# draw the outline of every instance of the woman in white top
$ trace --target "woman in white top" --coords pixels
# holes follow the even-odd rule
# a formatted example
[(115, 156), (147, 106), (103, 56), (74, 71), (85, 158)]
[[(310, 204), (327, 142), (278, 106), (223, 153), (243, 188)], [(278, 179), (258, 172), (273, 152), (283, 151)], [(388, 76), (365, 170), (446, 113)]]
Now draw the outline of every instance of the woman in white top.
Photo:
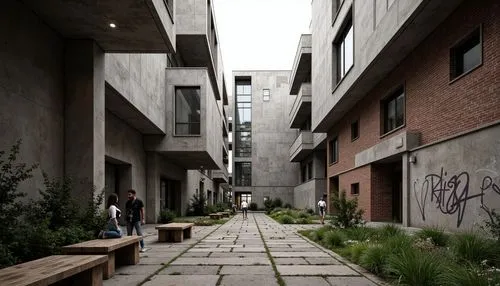
[(322, 197), (318, 203), (319, 212), (320, 216), (321, 224), (324, 224), (324, 220), (326, 212), (326, 201)]
[(108, 219), (107, 230), (103, 231), (99, 234), (99, 238), (118, 238), (122, 237), (122, 232), (120, 228), (118, 223), (118, 219), (121, 215), (121, 211), (117, 206), (118, 200), (118, 196), (113, 193), (108, 198), (107, 206), (108, 212)]

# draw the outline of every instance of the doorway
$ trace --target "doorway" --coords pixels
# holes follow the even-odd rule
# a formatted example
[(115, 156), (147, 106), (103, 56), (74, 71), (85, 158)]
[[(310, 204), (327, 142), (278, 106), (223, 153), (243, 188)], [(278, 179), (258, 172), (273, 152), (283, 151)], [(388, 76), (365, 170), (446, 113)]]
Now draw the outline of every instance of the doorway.
[(335, 212), (335, 210), (333, 208), (333, 198), (339, 196), (339, 176), (329, 177), (329, 195), (327, 200), (330, 200), (327, 202), (329, 207), (328, 207), (327, 211), (330, 213)]

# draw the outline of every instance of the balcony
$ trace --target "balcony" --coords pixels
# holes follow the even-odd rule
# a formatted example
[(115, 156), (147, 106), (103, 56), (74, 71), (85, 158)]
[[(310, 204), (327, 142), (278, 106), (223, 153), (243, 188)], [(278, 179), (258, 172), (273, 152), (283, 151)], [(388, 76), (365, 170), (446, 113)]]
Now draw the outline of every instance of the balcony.
[[(175, 53), (175, 39), (173, 15), (163, 0), (147, 0), (143, 1), (129, 0), (74, 1), (60, 0), (46, 1), (26, 0), (22, 2), (36, 13), (39, 17), (64, 38), (75, 39), (94, 39), (105, 52), (153, 53)], [(111, 23), (116, 24), (115, 28), (110, 27)]]
[(212, 180), (218, 183), (229, 183), (229, 176), (227, 168), (225, 166), (220, 170), (216, 170), (212, 171)]
[[(217, 34), (215, 26), (215, 20), (213, 16), (212, 8), (209, 0), (197, 0), (195, 1), (176, 1), (176, 47), (178, 52), (182, 54), (185, 66), (192, 67), (207, 67), (209, 72), (210, 79), (214, 87), (214, 93), (218, 101), (221, 99), (221, 94), (224, 94), (222, 86), (218, 87), (217, 81), (218, 67), (217, 69), (219, 48), (217, 41)], [(223, 101), (227, 104), (227, 96)]]
[(308, 208), (315, 209), (318, 201), (322, 197), (326, 190), (326, 180), (323, 178), (316, 178), (302, 183), (294, 188), (294, 207), (300, 209), (304, 209)]
[(298, 93), (302, 83), (305, 82), (310, 82), (311, 68), (312, 39), (311, 34), (302, 34), (298, 46), (291, 73), (291, 79), (290, 90), (289, 94), (294, 95)]
[(290, 125), (289, 123), (290, 128), (300, 128), (305, 121), (311, 116), (311, 106), (312, 96), (311, 83), (302, 83), (291, 110), (289, 114), (290, 120)]
[[(207, 68), (168, 68), (166, 71), (166, 136), (144, 136), (144, 146), (147, 151), (151, 151), (158, 152), (169, 158), (177, 164), (187, 169), (219, 169), (223, 167), (223, 156), (224, 144), (221, 125), (223, 121), (222, 114), (219, 110), (218, 102), (215, 98)], [(176, 90), (180, 87), (199, 88), (199, 103), (194, 99), (189, 99), (199, 105), (199, 128), (194, 128), (195, 131), (188, 134), (176, 131), (176, 124), (178, 129), (183, 131), (186, 126), (181, 123), (176, 123), (175, 111), (176, 101)], [(186, 118), (195, 116), (197, 112), (190, 112)], [(183, 98), (182, 103), (186, 103), (188, 99)], [(192, 126), (188, 125), (189, 129), (191, 130)]]
[(309, 155), (312, 152), (313, 148), (313, 133), (310, 131), (302, 131), (291, 146), (289, 151), (290, 153), (290, 161), (293, 162), (299, 162)]

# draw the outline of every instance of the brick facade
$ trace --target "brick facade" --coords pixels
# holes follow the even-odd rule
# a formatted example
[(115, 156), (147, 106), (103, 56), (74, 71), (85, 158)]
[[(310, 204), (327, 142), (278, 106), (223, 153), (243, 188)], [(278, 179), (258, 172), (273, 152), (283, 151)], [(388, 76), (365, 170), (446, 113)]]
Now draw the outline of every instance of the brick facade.
[[(339, 149), (338, 163), (327, 166), (327, 176), (331, 177), (342, 173), (339, 177), (339, 185), (350, 194), (350, 184), (360, 182), (359, 206), (366, 210), (366, 220), (390, 220), (392, 215), (386, 210), (391, 208), (389, 185), (382, 177), (389, 176), (390, 170), (383, 170), (382, 165), (373, 165), (351, 170), (354, 166), (355, 155), (405, 130), (421, 134), (421, 145), (426, 144), (500, 120), (500, 18), (500, 2), (493, 0), (486, 0), (480, 4), (475, 1), (465, 1), (441, 24), (384, 79), (347, 113), (328, 133), (328, 141), (338, 135)], [(464, 76), (452, 82), (450, 80), (450, 48), (480, 25), (482, 30), (482, 64)], [(381, 135), (381, 100), (401, 85), (405, 87), (406, 112), (405, 125), (398, 130), (386, 135)], [(351, 123), (359, 119), (360, 135), (357, 140), (351, 141)]]

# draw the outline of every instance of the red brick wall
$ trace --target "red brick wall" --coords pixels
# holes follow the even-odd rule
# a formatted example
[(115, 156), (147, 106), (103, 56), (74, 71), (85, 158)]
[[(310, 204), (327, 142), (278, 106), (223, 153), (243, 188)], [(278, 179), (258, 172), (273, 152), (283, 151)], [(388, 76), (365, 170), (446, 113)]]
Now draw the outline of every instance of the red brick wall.
[[(493, 0), (486, 0), (479, 2), (466, 0), (397, 67), (344, 116), (328, 133), (328, 140), (338, 135), (339, 145), (339, 159), (337, 163), (327, 167), (328, 178), (354, 167), (355, 154), (373, 146), (405, 130), (421, 132), (421, 144), (427, 144), (461, 132), (467, 131), (488, 123), (500, 120), (500, 17), (500, 2)], [(483, 50), (483, 64), (468, 74), (452, 83), (449, 78), (450, 48), (480, 24), (482, 25)], [(381, 138), (380, 121), (380, 102), (392, 90), (401, 84), (405, 84), (406, 106), (405, 128)], [(340, 175), (341, 189), (351, 182), (363, 180), (355, 178), (362, 171), (354, 170)], [(360, 137), (351, 143), (350, 124), (359, 118)], [(360, 182), (360, 189), (370, 191), (370, 187)], [(360, 196), (360, 206), (367, 202)], [(375, 208), (372, 213), (379, 212)]]
[(393, 165), (389, 165), (372, 165), (371, 182), (371, 220), (376, 221), (393, 221), (392, 206), (392, 200), (393, 184), (392, 180), (393, 176)]

